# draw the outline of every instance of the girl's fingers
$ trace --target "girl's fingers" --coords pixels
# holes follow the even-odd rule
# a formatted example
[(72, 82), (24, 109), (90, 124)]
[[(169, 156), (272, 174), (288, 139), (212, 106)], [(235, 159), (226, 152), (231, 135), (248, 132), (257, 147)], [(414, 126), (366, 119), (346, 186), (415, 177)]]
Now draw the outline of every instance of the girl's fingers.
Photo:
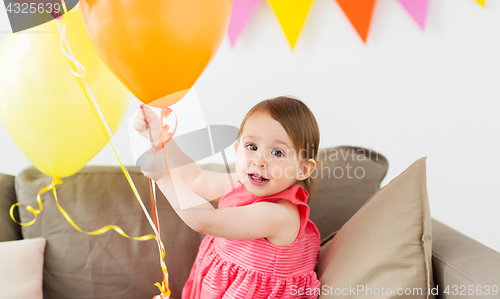
[(141, 115), (142, 116), (138, 116), (135, 118), (135, 122), (137, 123), (140, 123), (145, 124), (145, 122), (143, 116)]
[(133, 125), (134, 128), (142, 137), (147, 138), (148, 138), (148, 136), (146, 132), (147, 128), (147, 125), (145, 121), (144, 122), (144, 117), (142, 113), (142, 111), (138, 111), (135, 121)]
[[(139, 124), (144, 124), (145, 127), (146, 125), (144, 119), (144, 114), (143, 116), (142, 111), (138, 111), (136, 118), (135, 117), (135, 122)], [(148, 116), (146, 117), (147, 123), (150, 123), (150, 117)]]
[(134, 129), (138, 131), (139, 132), (141, 132), (145, 130), (147, 128), (143, 125), (135, 123), (134, 125)]
[(159, 120), (159, 118), (153, 110), (149, 107), (145, 105), (142, 105), (142, 108), (143, 106), (147, 118), (149, 123), (152, 120), (156, 120), (158, 118)]
[(139, 129), (146, 129), (146, 125), (144, 121), (145, 120), (140, 119), (136, 119), (135, 123), (134, 124), (134, 128)]

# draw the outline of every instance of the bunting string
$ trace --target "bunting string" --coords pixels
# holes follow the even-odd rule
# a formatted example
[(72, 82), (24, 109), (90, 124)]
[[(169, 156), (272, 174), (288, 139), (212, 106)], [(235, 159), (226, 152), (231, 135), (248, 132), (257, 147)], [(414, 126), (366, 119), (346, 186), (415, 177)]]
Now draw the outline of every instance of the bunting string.
[[(268, 4), (276, 16), (289, 43), (292, 49), (294, 49), (302, 29), (306, 21), (314, 0), (266, 0)], [(346, 17), (364, 43), (366, 43), (369, 33), (372, 19), (377, 0), (328, 0), (336, 3), (344, 13)], [(244, 30), (245, 27), (254, 13), (256, 6), (262, 1), (256, 0), (233, 0), (232, 14), (228, 29), (228, 35), (231, 45), (235, 46), (237, 40)], [(398, 2), (423, 31), (427, 20), (427, 15), (429, 4), (429, 0), (392, 0)], [(473, 0), (484, 8), (486, 7), (486, 0)]]

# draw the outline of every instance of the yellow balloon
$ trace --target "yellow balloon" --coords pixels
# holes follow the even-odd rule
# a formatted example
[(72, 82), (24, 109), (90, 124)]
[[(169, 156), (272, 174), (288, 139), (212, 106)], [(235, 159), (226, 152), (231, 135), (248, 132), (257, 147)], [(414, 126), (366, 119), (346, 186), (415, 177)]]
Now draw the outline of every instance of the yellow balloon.
[[(60, 35), (55, 23), (52, 21), (25, 31), (6, 36), (0, 48), (0, 120), (8, 134), (21, 150), (40, 171), (49, 176), (62, 177), (70, 176), (79, 170), (107, 144), (107, 140), (77, 78), (68, 71), (72, 68), (70, 62), (63, 54), (60, 47)], [(76, 59), (82, 63), (86, 71), (85, 78), (112, 132), (116, 131), (123, 119), (127, 110), (130, 94), (106, 67), (95, 52), (86, 33), (79, 9), (77, 7), (65, 14), (62, 20), (66, 23), (66, 37)]]

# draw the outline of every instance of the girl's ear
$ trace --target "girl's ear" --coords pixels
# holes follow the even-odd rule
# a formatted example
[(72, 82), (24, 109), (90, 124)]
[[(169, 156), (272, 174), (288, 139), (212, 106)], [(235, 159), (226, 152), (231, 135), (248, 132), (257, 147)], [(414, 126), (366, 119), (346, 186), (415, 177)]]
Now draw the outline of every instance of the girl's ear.
[(237, 149), (239, 145), (239, 139), (235, 141), (237, 142), (234, 143), (234, 149), (236, 153), (237, 151)]
[(300, 170), (296, 178), (296, 180), (302, 181), (303, 180), (307, 179), (312, 173), (315, 170), (316, 166), (316, 161), (313, 159), (309, 159), (306, 161), (302, 162), (302, 165)]

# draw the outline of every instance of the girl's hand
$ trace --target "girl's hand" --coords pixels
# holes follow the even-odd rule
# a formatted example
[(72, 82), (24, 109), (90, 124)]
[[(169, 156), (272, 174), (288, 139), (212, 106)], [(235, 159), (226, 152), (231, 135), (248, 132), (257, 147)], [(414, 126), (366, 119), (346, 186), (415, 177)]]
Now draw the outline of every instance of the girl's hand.
[[(148, 126), (154, 143), (157, 147), (161, 128), (161, 124), (160, 119), (147, 105), (141, 104), (140, 107), (143, 111), (142, 111), (138, 111), (134, 124), (134, 129), (142, 136), (147, 139), (149, 139), (148, 132), (147, 133)], [(144, 118), (143, 110), (146, 115), (146, 121)]]
[(162, 178), (162, 177), (167, 175), (167, 173), (165, 172), (150, 172), (142, 171), (145, 176), (154, 181), (157, 181)]

